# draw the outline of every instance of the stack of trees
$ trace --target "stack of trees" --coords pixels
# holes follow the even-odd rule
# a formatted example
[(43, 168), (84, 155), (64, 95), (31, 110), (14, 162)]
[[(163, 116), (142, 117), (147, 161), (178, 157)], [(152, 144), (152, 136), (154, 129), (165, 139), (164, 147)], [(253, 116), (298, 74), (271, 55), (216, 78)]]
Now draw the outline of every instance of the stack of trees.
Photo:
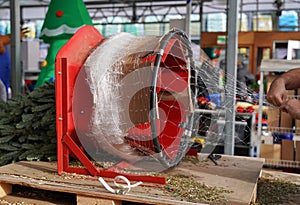
[(6, 102), (0, 102), (0, 165), (3, 165), (23, 160), (36, 160), (51, 161), (56, 160), (56, 137), (55, 114), (55, 88), (54, 83), (45, 83), (45, 84), (29, 93), (23, 94), (14, 99), (11, 99)]

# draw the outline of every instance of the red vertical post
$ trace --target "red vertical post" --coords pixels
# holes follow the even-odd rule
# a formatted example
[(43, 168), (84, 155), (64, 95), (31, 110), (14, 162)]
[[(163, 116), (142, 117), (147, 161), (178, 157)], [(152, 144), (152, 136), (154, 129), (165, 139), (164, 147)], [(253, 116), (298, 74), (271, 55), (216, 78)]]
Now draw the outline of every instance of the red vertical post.
[(62, 125), (63, 119), (63, 100), (62, 95), (63, 97), (63, 92), (61, 88), (63, 79), (62, 78), (62, 71), (63, 63), (66, 63), (66, 61), (62, 61), (61, 59), (57, 59), (55, 73), (55, 79), (56, 77), (55, 83), (56, 103), (56, 120), (57, 140), (57, 164), (58, 174), (62, 173), (64, 168), (63, 167), (63, 142), (62, 142), (64, 130), (63, 129), (63, 123)]

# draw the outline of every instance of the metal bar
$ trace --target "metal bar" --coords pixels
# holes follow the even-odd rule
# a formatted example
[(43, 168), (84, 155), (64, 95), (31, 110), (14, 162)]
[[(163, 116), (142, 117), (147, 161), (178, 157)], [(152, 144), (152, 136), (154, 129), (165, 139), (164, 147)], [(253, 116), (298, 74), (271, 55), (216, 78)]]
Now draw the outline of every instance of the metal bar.
[[(148, 7), (166, 7), (170, 6), (175, 7), (184, 7), (187, 5), (184, 3), (182, 3), (182, 0), (178, 0), (177, 2), (171, 2), (158, 0), (159, 1), (154, 2), (151, 0), (151, 3), (148, 2), (150, 1), (138, 2), (135, 1), (137, 8)], [(87, 9), (96, 9), (100, 8), (109, 9), (116, 8), (114, 9), (123, 8), (129, 8), (133, 7), (129, 4), (126, 4), (118, 2), (114, 4), (108, 1), (109, 2), (100, 2), (99, 0), (96, 2), (85, 2)], [(40, 4), (36, 5), (36, 4), (21, 5), (22, 8), (44, 8), (49, 6), (49, 3), (44, 3), (46, 4)], [(10, 7), (6, 5), (0, 5), (0, 9), (5, 9)], [(196, 1), (191, 5), (196, 6), (200, 4)]]
[(223, 116), (227, 113), (226, 112), (225, 110), (215, 110), (201, 109), (195, 109), (195, 113), (199, 113), (210, 114), (218, 114)]
[[(235, 119), (235, 107), (236, 101), (235, 99), (236, 93), (237, 59), (237, 47), (238, 49), (237, 43), (238, 31), (237, 26), (238, 22), (237, 18), (238, 14), (238, 10), (239, 0), (235, 1), (231, 1), (227, 1), (228, 6), (227, 23), (227, 42), (226, 61), (227, 75), (226, 80), (227, 78), (226, 85), (226, 91), (228, 94), (226, 97), (226, 107), (227, 105), (226, 114), (225, 136), (224, 147), (224, 154), (234, 155), (234, 151)], [(232, 78), (234, 80), (228, 80)]]
[(18, 94), (22, 93), (22, 88), (23, 78), (21, 66), (20, 55), (20, 7), (19, 0), (11, 0), (10, 3), (10, 16), (11, 22), (10, 20), (11, 26), (11, 77), (12, 97), (14, 98), (18, 96)]
[[(247, 126), (247, 122), (245, 121), (236, 121), (235, 124), (238, 125), (243, 125)], [(225, 120), (217, 120), (217, 124), (223, 125), (222, 124), (224, 125), (226, 123)]]
[(256, 0), (256, 31), (259, 31), (259, 25), (258, 27), (259, 23), (259, 19), (258, 14), (259, 4), (258, 0)]
[(249, 155), (250, 157), (254, 157), (254, 145), (255, 147), (254, 143), (255, 133), (255, 128), (254, 130), (255, 126), (256, 116), (256, 112), (253, 112), (252, 114), (251, 123), (251, 127), (250, 131), (251, 129), (250, 138), (250, 142)]
[[(59, 68), (56, 68), (57, 73), (58, 72), (60, 71), (60, 75), (59, 73), (56, 74), (56, 76), (61, 78), (56, 79), (57, 84), (55, 85), (61, 85), (56, 89), (61, 91), (59, 91), (59, 93), (61, 92), (60, 100), (56, 103), (57, 107), (57, 112), (60, 112), (62, 117), (59, 121), (60, 125), (58, 123), (57, 126), (62, 126), (62, 132), (59, 134), (61, 138), (59, 143), (62, 144), (62, 151), (60, 151), (58, 158), (62, 157), (63, 159), (62, 163), (63, 167), (63, 171), (68, 170), (69, 166), (69, 158), (70, 152), (68, 146), (68, 145), (63, 142), (64, 136), (68, 134), (68, 125), (69, 121), (68, 116), (68, 95), (69, 97), (68, 88), (68, 65), (67, 58), (61, 58), (60, 61)], [(60, 80), (60, 82), (57, 81)]]
[(58, 174), (60, 174), (64, 171), (64, 159), (66, 155), (64, 155), (63, 144), (62, 140), (63, 138), (64, 133), (63, 126), (63, 118), (64, 120), (63, 113), (63, 93), (62, 89), (63, 81), (62, 72), (62, 68), (67, 66), (63, 64), (66, 63), (66, 59), (65, 61), (60, 61), (60, 66), (56, 66), (56, 84), (55, 88), (56, 102), (56, 121), (57, 141), (57, 164)]
[(190, 35), (191, 31), (190, 33), (191, 23), (191, 12), (192, 0), (186, 0), (187, 5), (186, 6), (186, 11), (185, 26), (185, 30), (186, 34), (190, 40)]
[(199, 7), (199, 21), (200, 25), (199, 29), (200, 27), (199, 36), (199, 47), (200, 45), (199, 54), (199, 62), (200, 60), (199, 64), (201, 62), (202, 58), (201, 59), (202, 53), (201, 54), (202, 50), (201, 45), (202, 39), (203, 23), (203, 3), (201, 0)]
[(257, 137), (257, 151), (256, 156), (259, 157), (260, 157), (261, 142), (262, 128), (262, 116), (263, 104), (264, 86), (263, 80), (264, 76), (264, 72), (262, 70), (260, 73), (260, 80), (259, 97), (259, 102), (258, 119)]
[(243, 17), (242, 19), (243, 11), (243, 0), (239, 0), (241, 1), (240, 6), (240, 10), (239, 14), (240, 14), (239, 29), (237, 30), (242, 31), (242, 23)]
[(64, 134), (63, 141), (64, 143), (68, 148), (75, 156), (84, 166), (87, 170), (92, 176), (97, 176), (98, 172), (97, 168), (96, 168), (85, 154), (82, 149), (79, 148), (79, 147), (67, 133), (65, 136)]

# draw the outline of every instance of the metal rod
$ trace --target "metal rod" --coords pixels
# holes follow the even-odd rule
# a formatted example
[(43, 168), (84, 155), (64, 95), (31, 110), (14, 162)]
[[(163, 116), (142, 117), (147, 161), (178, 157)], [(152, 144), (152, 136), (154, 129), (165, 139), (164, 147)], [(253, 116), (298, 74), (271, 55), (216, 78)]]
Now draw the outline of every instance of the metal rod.
[(239, 15), (240, 13), (239, 26), (239, 31), (242, 31), (242, 23), (243, 17), (242, 19), (243, 15), (243, 0), (239, 0), (241, 1), (240, 4), (240, 10)]
[(262, 70), (260, 73), (260, 79), (259, 96), (259, 103), (258, 120), (257, 137), (257, 151), (256, 156), (259, 157), (260, 157), (261, 142), (262, 128), (262, 116), (263, 104), (264, 86), (263, 80), (264, 76), (264, 72)]
[[(235, 124), (238, 125), (242, 125), (247, 126), (247, 122), (245, 121), (236, 121)], [(217, 124), (223, 125), (227, 123), (226, 122), (225, 120), (217, 120)]]
[(186, 34), (190, 40), (190, 35), (191, 19), (191, 12), (192, 0), (186, 0), (187, 5), (186, 6), (186, 13), (185, 26), (185, 30)]
[(250, 144), (249, 155), (250, 157), (254, 157), (255, 156), (254, 151), (255, 144), (254, 143), (255, 133), (255, 129), (254, 129), (256, 125), (255, 123), (256, 121), (256, 112), (253, 112), (252, 114), (251, 123), (251, 127), (250, 131), (251, 129), (250, 138)]
[(210, 114), (216, 114), (225, 115), (226, 113), (226, 111), (224, 110), (215, 110), (201, 109), (195, 109), (195, 113), (199, 113)]
[[(227, 74), (226, 81), (226, 92), (229, 93), (226, 98), (226, 118), (225, 133), (224, 150), (224, 154), (234, 155), (234, 146), (235, 140), (234, 142), (235, 130), (235, 119), (236, 115), (235, 110), (236, 99), (235, 101), (236, 93), (236, 87), (237, 65), (237, 47), (238, 49), (237, 43), (238, 31), (237, 26), (238, 22), (237, 18), (238, 14), (238, 10), (239, 0), (235, 1), (230, 1), (226, 1), (228, 6), (227, 23), (227, 41), (226, 62)], [(234, 80), (228, 80), (232, 78)]]
[(12, 94), (12, 98), (17, 97), (18, 94), (22, 93), (22, 89), (23, 79), (21, 66), (20, 55), (20, 7), (19, 0), (11, 0), (10, 3), (10, 10), (11, 10), (10, 14), (11, 22), (10, 20), (11, 26), (11, 80)]

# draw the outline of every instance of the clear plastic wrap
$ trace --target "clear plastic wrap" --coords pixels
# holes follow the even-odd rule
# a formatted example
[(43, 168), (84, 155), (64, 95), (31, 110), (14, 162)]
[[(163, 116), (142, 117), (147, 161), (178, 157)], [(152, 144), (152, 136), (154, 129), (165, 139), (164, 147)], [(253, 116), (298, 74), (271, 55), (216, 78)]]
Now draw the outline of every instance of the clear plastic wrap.
[[(192, 55), (188, 53), (189, 43), (184, 37), (176, 34), (166, 40), (161, 37), (139, 37), (126, 33), (119, 33), (105, 39), (89, 56), (79, 73), (74, 86), (73, 108), (74, 123), (78, 137), (86, 152), (98, 163), (109, 162), (108, 165), (124, 161), (143, 169), (160, 171), (178, 164), (190, 146), (190, 135), (186, 136), (185, 129), (182, 125), (187, 122), (193, 106), (192, 93), (190, 86), (191, 73), (189, 64), (192, 59)], [(160, 151), (158, 152), (152, 139), (157, 137)], [(161, 58), (155, 71), (155, 62), (159, 54)], [(151, 110), (155, 110), (153, 114), (155, 121), (151, 123)], [(90, 93), (84, 98), (79, 98), (83, 93)], [(151, 100), (155, 103), (151, 109)], [(163, 41), (163, 49), (160, 49)]]

